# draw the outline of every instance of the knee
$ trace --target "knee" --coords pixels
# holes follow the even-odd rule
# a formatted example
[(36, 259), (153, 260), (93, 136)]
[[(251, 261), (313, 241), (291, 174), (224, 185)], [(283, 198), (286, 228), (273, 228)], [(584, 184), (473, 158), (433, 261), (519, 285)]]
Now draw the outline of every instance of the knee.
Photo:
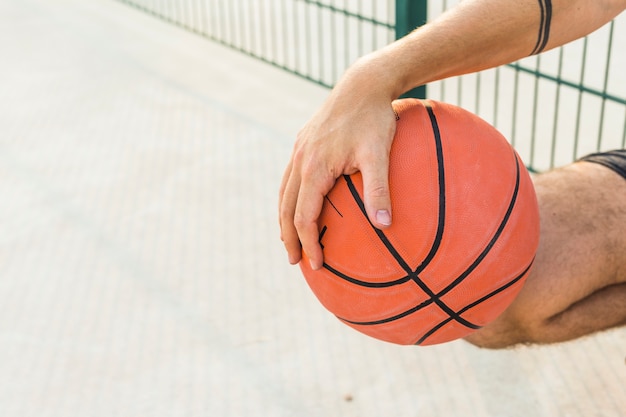
[(483, 328), (472, 333), (464, 338), (465, 341), (477, 347), (485, 349), (493, 349), (491, 350), (510, 348), (524, 342), (522, 338), (517, 337), (507, 332), (493, 331), (490, 329)]
[(536, 327), (523, 322), (506, 318), (500, 318), (495, 321), (472, 333), (465, 337), (464, 340), (477, 347), (487, 349), (501, 349), (510, 348), (522, 344), (527, 344), (536, 343), (538, 331)]
[(511, 321), (492, 323), (465, 337), (464, 340), (478, 347), (488, 349), (501, 349), (514, 347), (520, 345), (543, 344), (549, 344), (562, 341), (559, 332), (555, 330), (555, 325), (550, 319), (535, 321)]

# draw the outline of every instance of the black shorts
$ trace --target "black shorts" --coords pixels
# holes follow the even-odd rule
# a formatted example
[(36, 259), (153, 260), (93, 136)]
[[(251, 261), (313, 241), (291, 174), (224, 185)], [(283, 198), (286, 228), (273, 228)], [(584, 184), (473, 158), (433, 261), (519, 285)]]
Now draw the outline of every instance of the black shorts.
[(600, 164), (611, 169), (626, 179), (626, 149), (621, 149), (619, 150), (615, 150), (609, 151), (590, 154), (579, 159), (579, 161), (585, 161)]

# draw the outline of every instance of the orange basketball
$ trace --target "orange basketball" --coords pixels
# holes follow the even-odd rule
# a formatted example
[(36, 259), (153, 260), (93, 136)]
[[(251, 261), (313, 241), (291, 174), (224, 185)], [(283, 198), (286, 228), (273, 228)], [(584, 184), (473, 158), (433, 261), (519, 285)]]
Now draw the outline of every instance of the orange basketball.
[(390, 156), (389, 176), (393, 224), (383, 231), (373, 227), (366, 216), (363, 200), (362, 179), (360, 173), (339, 178), (325, 200), (319, 223), (319, 238), (324, 254), (324, 267), (317, 271), (311, 270), (306, 255), (300, 265), (307, 282), (321, 303), (344, 323), (365, 334), (392, 343), (425, 345), (441, 343), (463, 337), (492, 321), (507, 308), (522, 287), (533, 262), (539, 239), (539, 219), (537, 202), (530, 176), (516, 152), (496, 129), (475, 115), (456, 106), (430, 100), (404, 99), (393, 103), (399, 118)]

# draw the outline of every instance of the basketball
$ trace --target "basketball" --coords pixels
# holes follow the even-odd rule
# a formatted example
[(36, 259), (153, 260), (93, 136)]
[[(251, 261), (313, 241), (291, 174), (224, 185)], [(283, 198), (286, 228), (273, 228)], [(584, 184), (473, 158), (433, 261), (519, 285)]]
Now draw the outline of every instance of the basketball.
[(322, 305), (344, 323), (360, 332), (380, 340), (403, 345), (432, 345), (462, 338), (497, 318), (511, 303), (521, 288), (531, 268), (539, 241), (539, 218), (537, 202), (530, 176), (521, 159), (504, 137), (492, 126), (474, 114), (453, 105), (430, 100), (402, 99), (393, 103), (398, 119), (390, 156), (389, 178), (393, 224), (385, 230), (376, 229), (369, 221), (364, 208), (361, 173), (340, 177), (326, 198), (318, 221), (319, 239), (324, 255), (324, 266), (313, 272), (304, 253), (300, 266), (307, 283)]

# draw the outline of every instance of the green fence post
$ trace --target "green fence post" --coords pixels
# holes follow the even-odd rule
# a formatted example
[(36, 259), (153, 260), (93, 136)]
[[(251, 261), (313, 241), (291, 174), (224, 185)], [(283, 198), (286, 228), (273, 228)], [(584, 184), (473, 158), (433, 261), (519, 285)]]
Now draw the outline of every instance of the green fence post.
[[(403, 37), (412, 31), (416, 28), (425, 24), (427, 20), (427, 0), (395, 0), (395, 14), (396, 18), (395, 27), (395, 36), (397, 40)], [(426, 98), (426, 86), (422, 85), (409, 91), (402, 95), (403, 97)]]

